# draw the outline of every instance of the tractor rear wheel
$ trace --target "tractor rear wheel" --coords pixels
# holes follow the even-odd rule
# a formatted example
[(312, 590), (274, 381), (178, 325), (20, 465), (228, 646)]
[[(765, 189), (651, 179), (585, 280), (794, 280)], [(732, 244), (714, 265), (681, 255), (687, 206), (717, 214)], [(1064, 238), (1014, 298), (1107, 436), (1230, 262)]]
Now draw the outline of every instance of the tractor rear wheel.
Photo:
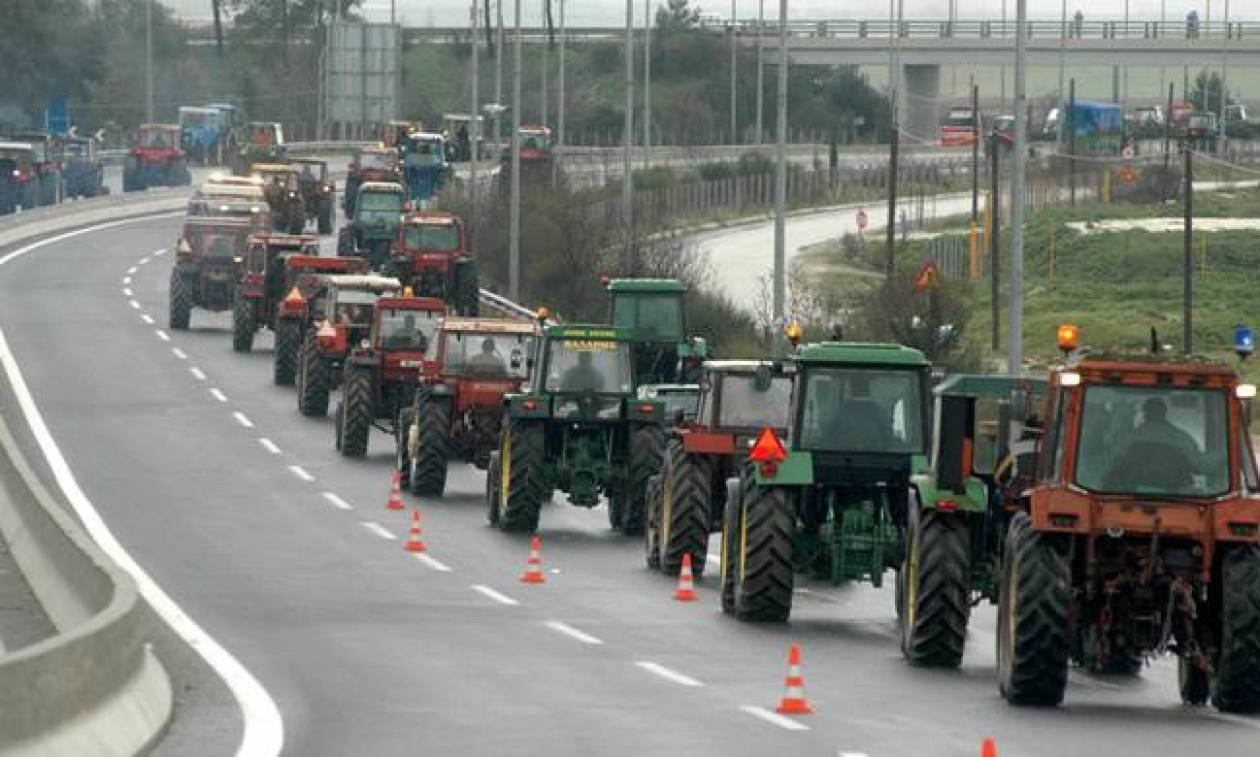
[(187, 330), (189, 327), (193, 302), (193, 296), (191, 284), (187, 278), (176, 270), (172, 270), (169, 285), (169, 310), (168, 319), (170, 329)]
[(323, 417), (327, 415), (330, 391), (330, 378), (328, 369), (319, 353), (313, 334), (308, 334), (302, 345), (299, 361), (297, 379), (297, 401), (299, 412), (306, 417)]
[(451, 403), (445, 400), (431, 399), (421, 403), (416, 421), (418, 425), (418, 441), (415, 454), (411, 458), (410, 484), (412, 493), (421, 496), (441, 497), (443, 493), (446, 481), (448, 460), (452, 457), (451, 422)]
[(1253, 713), (1260, 711), (1260, 547), (1249, 545), (1235, 548), (1225, 559), (1220, 573), (1222, 582), (1222, 639), (1212, 696), (1213, 704), (1222, 712)]
[(792, 559), (796, 518), (794, 503), (788, 490), (782, 487), (758, 485), (751, 477), (751, 471), (745, 471), (739, 499), (739, 513), (734, 582), (734, 607), (736, 618), (746, 621), (782, 622), (788, 620), (792, 604), (795, 572)]
[(1180, 696), (1184, 704), (1195, 706), (1202, 706), (1208, 701), (1210, 694), (1210, 678), (1208, 673), (1183, 654), (1178, 657), (1178, 679)]
[(1067, 561), (1051, 543), (1033, 529), (1027, 513), (1017, 513), (1010, 524), (1004, 553), (998, 615), (997, 656), (1000, 692), (1013, 705), (1056, 706), (1062, 701), (1067, 680), (1070, 646), (1068, 633), (1071, 598), (1071, 576)]
[(490, 453), (487, 469), (486, 482), (487, 516), (489, 526), (498, 527), (501, 519), (501, 492), (502, 470), (500, 462), (500, 454), (497, 450)]
[(907, 552), (900, 570), (898, 596), (902, 606), (898, 614), (902, 653), (914, 665), (932, 667), (959, 667), (963, 656), (970, 609), (970, 533), (963, 518), (932, 510), (923, 511), (916, 507), (911, 511)]
[(742, 502), (742, 478), (730, 478), (725, 483), (727, 493), (726, 502), (723, 510), (721, 544), (721, 570), (720, 593), (721, 607), (724, 614), (735, 614), (735, 576), (738, 569), (737, 563), (739, 551), (738, 546), (738, 538), (741, 519), (740, 510)]
[(233, 298), (232, 325), (233, 332), (232, 347), (235, 352), (246, 353), (251, 352), (256, 328), (254, 316), (254, 306), (252, 302), (242, 296), (238, 289)]
[(341, 454), (345, 457), (360, 458), (366, 456), (369, 440), (369, 436), (375, 416), (373, 385), (374, 372), (370, 369), (347, 366), (343, 381), (338, 419)]
[(674, 575), (680, 570), (684, 554), (690, 554), (693, 570), (697, 577), (701, 576), (705, 567), (710, 523), (711, 477), (710, 464), (705, 456), (687, 454), (680, 439), (672, 439), (667, 444), (661, 477), (662, 485), (659, 526), (660, 560), (661, 569), (667, 574)]
[(652, 570), (660, 570), (660, 521), (662, 486), (662, 474), (657, 474), (648, 480), (645, 505), (646, 510), (644, 534), (645, 561), (648, 568)]
[(530, 532), (536, 530), (544, 489), (543, 483), (545, 442), (543, 424), (511, 419), (507, 425), (501, 442), (500, 455), (500, 481), (501, 499), (498, 522), (499, 527), (506, 531)]
[(399, 484), (400, 490), (410, 490), (411, 472), (410, 445), (411, 429), (415, 416), (413, 407), (408, 406), (400, 409), (395, 424), (395, 470), (399, 477)]
[(275, 330), (273, 357), (273, 384), (280, 386), (293, 385), (301, 349), (301, 323), (292, 319), (277, 319)]
[[(653, 424), (640, 426), (632, 432), (630, 443), (629, 469), (626, 477), (628, 490), (621, 494), (622, 501), (617, 508), (619, 520), (611, 523), (612, 527), (627, 535), (636, 535), (642, 532), (645, 519), (645, 498), (648, 479), (659, 472), (664, 449), (664, 433), (661, 427)], [(615, 509), (610, 506), (610, 518)]]

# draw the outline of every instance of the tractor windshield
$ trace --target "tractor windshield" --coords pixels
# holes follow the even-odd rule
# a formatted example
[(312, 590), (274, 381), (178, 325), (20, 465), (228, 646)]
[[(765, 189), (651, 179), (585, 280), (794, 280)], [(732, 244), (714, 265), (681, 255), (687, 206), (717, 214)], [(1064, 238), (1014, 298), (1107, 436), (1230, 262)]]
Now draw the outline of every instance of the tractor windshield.
[(391, 152), (367, 152), (359, 154), (358, 161), (361, 168), (368, 169), (389, 169), (393, 168), (396, 162), (396, 154)]
[(618, 294), (614, 295), (613, 314), (613, 325), (633, 329), (636, 340), (647, 341), (678, 342), (683, 340), (683, 319), (681, 295), (677, 293), (645, 294)]
[(426, 351), (437, 329), (439, 320), (444, 314), (436, 311), (391, 309), (381, 311), (379, 329), (381, 347), (386, 350), (411, 351)]
[(412, 139), (407, 144), (404, 154), (404, 161), (406, 165), (413, 167), (432, 167), (444, 165), (445, 160), (443, 140), (429, 139)]
[(454, 224), (413, 224), (406, 227), (404, 238), (404, 244), (407, 249), (431, 251), (458, 251), (461, 246), (461, 236), (459, 227)]
[(848, 368), (811, 368), (805, 370), (801, 436), (803, 447), (810, 450), (914, 454), (924, 452), (921, 390), (921, 374), (915, 370)]
[(1090, 491), (1158, 496), (1216, 496), (1228, 492), (1229, 482), (1226, 391), (1217, 390), (1119, 386), (1089, 386), (1085, 392), (1076, 466), (1076, 483)]
[(497, 377), (526, 378), (528, 370), (526, 356), (530, 351), (533, 336), (519, 333), (447, 332), (444, 338), (443, 372), (453, 375)]
[(172, 134), (166, 130), (162, 129), (141, 129), (137, 136), (137, 144), (142, 147), (151, 148), (167, 148), (177, 146), (179, 142), (178, 136)]
[(719, 425), (728, 428), (761, 428), (765, 426), (784, 429), (788, 424), (791, 393), (791, 378), (786, 376), (773, 377), (768, 386), (759, 388), (756, 375), (732, 373), (723, 376), (721, 380), (719, 401)]
[(365, 192), (360, 195), (358, 203), (358, 210), (365, 212), (372, 212), (386, 214), (400, 215), (405, 207), (402, 193), (388, 192)]
[(551, 341), (547, 358), (546, 390), (553, 392), (587, 392), (631, 394), (633, 387), (631, 373), (629, 342), (569, 339), (556, 339)]

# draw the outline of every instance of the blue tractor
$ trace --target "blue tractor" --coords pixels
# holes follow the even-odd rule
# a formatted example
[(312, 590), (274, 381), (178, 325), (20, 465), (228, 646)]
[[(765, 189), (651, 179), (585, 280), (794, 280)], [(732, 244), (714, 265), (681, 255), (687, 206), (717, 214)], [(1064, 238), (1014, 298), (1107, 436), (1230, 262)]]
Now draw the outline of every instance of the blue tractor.
[(226, 132), (223, 112), (217, 107), (201, 107), (181, 106), (178, 110), (181, 146), (188, 158), (204, 165), (217, 161), (223, 138)]
[(446, 141), (443, 135), (423, 132), (412, 132), (398, 144), (402, 164), (404, 181), (410, 199), (418, 205), (429, 202), (438, 194), (445, 182), (450, 168), (447, 160)]

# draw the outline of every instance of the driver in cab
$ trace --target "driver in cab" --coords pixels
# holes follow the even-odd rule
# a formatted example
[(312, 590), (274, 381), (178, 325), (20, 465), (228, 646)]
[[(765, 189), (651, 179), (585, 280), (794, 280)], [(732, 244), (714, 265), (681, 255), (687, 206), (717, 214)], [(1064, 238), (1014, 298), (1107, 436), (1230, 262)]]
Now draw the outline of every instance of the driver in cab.
[(594, 365), (594, 358), (593, 353), (587, 350), (577, 352), (577, 363), (565, 370), (561, 378), (561, 391), (572, 392), (601, 392), (605, 390), (605, 380), (603, 375)]

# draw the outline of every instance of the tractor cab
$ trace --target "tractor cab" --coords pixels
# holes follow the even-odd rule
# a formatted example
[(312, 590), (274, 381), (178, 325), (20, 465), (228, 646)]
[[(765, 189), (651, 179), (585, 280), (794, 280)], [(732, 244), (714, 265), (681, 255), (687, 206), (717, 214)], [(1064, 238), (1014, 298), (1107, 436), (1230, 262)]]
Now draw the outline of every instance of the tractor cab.
[(144, 124), (138, 127), (134, 135), (132, 153), (150, 163), (160, 163), (182, 156), (180, 127), (175, 124)]
[(383, 297), (394, 297), (401, 292), (401, 284), (397, 279), (370, 274), (348, 275), (337, 274), (322, 277), (323, 289), (315, 296), (314, 309), (320, 322), (317, 332), (320, 344), (325, 350), (343, 354), (353, 345), (358, 345), (370, 337), (375, 321), (374, 304)]
[(702, 338), (686, 338), (686, 323), (683, 299), (687, 289), (682, 282), (670, 279), (612, 279), (603, 282), (610, 298), (609, 322), (614, 326), (625, 329), (631, 334), (634, 366), (639, 381), (650, 384), (694, 381), (698, 377), (700, 365), (707, 355), (707, 347)]
[(387, 147), (393, 148), (397, 151), (413, 132), (423, 131), (422, 123), (402, 120), (391, 120), (385, 124), (382, 133), (382, 144)]
[(187, 213), (191, 216), (252, 218), (259, 226), (271, 226), (270, 209), (264, 194), (262, 180), (254, 177), (225, 177), (216, 175), (204, 182), (188, 200)]
[(226, 275), (235, 270), (243, 263), (250, 235), (260, 229), (248, 219), (228, 218), (187, 217), (181, 235), (176, 245), (176, 258), (178, 262), (194, 261), (213, 270), (208, 273), (213, 278)]
[[(292, 164), (298, 168), (297, 186), (305, 207), (305, 212), (308, 217), (318, 217), (321, 212), (330, 212), (333, 204), (336, 191), (335, 183), (330, 178), (326, 160), (304, 157), (292, 159)], [(327, 225), (331, 227), (331, 219)]]
[(448, 160), (458, 162), (467, 162), (480, 153), (480, 145), (473, 145), (471, 139), (474, 120), (481, 127), (478, 134), (485, 135), (484, 117), (460, 113), (444, 113), (443, 118), (443, 133), (452, 137), (453, 141), (448, 144)]
[(19, 207), (27, 210), (41, 203), (40, 179), (36, 170), (34, 149), (30, 144), (13, 142), (0, 142), (0, 214), (12, 213)]
[(181, 146), (180, 127), (176, 124), (143, 124), (137, 128), (133, 135), (133, 145), (124, 162), (123, 191), (141, 190), (156, 185), (179, 186), (189, 185), (191, 179), (185, 160), (185, 154)]
[(549, 160), (552, 156), (552, 132), (549, 127), (536, 125), (520, 125), (519, 132), (521, 161), (542, 161)]
[(466, 247), (466, 234), (463, 220), (454, 214), (438, 211), (413, 211), (403, 218), (392, 248), (390, 272), (414, 288), (420, 294), (442, 298), (450, 303), (456, 312), (466, 315), (477, 315), (478, 291), (475, 267)]
[(445, 137), (440, 134), (421, 132), (411, 132), (400, 145), (400, 150), (403, 174), (410, 198), (417, 203), (427, 203), (440, 191), (446, 178), (448, 168)]
[(793, 378), (776, 369), (772, 362), (763, 360), (708, 360), (703, 364), (698, 411), (694, 422), (688, 426), (687, 432), (693, 435), (708, 435), (712, 437), (702, 442), (695, 436), (694, 444), (713, 446), (721, 436), (721, 452), (731, 454), (747, 449), (760, 431), (768, 426), (781, 434), (787, 430)]
[(624, 331), (606, 327), (550, 326), (544, 332), (544, 338), (540, 341), (534, 382), (542, 392), (556, 396), (554, 411), (556, 416), (591, 421), (621, 419), (622, 401), (633, 395), (635, 385), (630, 342)]
[(403, 214), (408, 210), (410, 202), (402, 185), (391, 182), (365, 182), (359, 186), (353, 212), (348, 218), (349, 223), (338, 231), (338, 254), (343, 256), (358, 255), (370, 259), (373, 269), (380, 269), (388, 263), (390, 248), (397, 236)]
[(374, 303), (370, 334), (366, 342), (359, 342), (355, 355), (380, 354), (381, 366), (387, 380), (415, 379), (416, 369), (427, 370), (433, 367), (435, 337), (442, 318), (446, 315), (446, 304), (438, 298), (413, 296), (410, 288), (405, 288), (400, 296), (383, 296)]
[(692, 422), (696, 419), (702, 391), (701, 384), (647, 384), (639, 386), (636, 395), (638, 399), (658, 401), (662, 404), (665, 421), (674, 425), (681, 425)]
[(247, 165), (257, 160), (265, 160), (281, 158), (286, 152), (282, 126), (278, 123), (272, 122), (248, 122), (242, 128), (241, 147), (243, 156)]
[(380, 146), (357, 149), (348, 167), (343, 200), (343, 209), (348, 217), (353, 217), (359, 186), (366, 182), (400, 182), (402, 178), (399, 151), (395, 148)]
[(254, 163), (250, 169), (252, 174), (262, 180), (263, 192), (269, 206), (274, 224), (277, 229), (292, 234), (301, 234), (305, 224), (304, 204), (301, 194), (302, 171), (297, 165), (287, 162), (281, 163)]
[(277, 301), (284, 294), (282, 290), (285, 284), (285, 267), (282, 262), (285, 258), (296, 256), (319, 257), (318, 237), (310, 235), (292, 235), (276, 233), (256, 233), (249, 236), (239, 287), (242, 296), (250, 299), (261, 298), (268, 294)]

